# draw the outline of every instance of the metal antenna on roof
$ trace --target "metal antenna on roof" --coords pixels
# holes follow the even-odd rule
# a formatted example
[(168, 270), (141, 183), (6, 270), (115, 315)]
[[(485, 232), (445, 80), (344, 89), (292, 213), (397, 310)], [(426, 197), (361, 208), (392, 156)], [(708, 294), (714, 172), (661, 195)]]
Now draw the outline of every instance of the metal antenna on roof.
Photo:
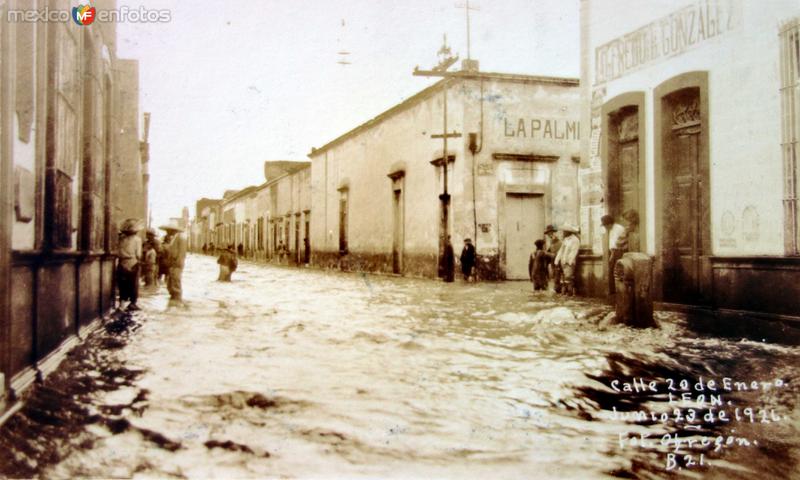
[(467, 45), (467, 60), (471, 60), (471, 42), (470, 35), (471, 37), (470, 26), (470, 10), (479, 11), (481, 7), (475, 6), (471, 6), (468, 0), (466, 0), (465, 3), (458, 3), (454, 6), (457, 8), (463, 8), (465, 11), (466, 23)]

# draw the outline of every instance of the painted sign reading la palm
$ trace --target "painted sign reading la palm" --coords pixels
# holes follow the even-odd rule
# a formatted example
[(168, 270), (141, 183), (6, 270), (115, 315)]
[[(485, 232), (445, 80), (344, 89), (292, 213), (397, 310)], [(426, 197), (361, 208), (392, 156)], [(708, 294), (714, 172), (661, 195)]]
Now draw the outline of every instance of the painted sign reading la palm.
[(547, 118), (534, 118), (530, 119), (524, 118), (512, 119), (504, 118), (504, 133), (506, 137), (534, 138), (562, 140), (579, 140), (580, 136), (579, 129), (579, 123), (578, 120)]
[(93, 23), (95, 19), (96, 15), (96, 9), (90, 5), (79, 5), (72, 9), (72, 17), (76, 24), (85, 26)]

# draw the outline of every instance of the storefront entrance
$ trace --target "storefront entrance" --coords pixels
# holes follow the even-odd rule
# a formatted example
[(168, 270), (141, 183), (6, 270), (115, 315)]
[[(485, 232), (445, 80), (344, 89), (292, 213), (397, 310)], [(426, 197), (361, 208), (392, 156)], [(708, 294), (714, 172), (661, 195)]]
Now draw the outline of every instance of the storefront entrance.
[(544, 213), (544, 195), (526, 194), (514, 194), (508, 193), (506, 197), (505, 208), (506, 256), (506, 278), (510, 280), (519, 279), (528, 279), (528, 261), (530, 254), (535, 247), (534, 243), (536, 239), (542, 238), (545, 226)]

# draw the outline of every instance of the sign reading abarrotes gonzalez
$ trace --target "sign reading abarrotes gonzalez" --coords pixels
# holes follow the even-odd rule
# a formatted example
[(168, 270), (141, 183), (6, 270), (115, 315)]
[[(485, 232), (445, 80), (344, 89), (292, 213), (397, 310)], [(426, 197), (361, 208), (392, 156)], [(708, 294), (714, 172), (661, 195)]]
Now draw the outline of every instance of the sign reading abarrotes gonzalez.
[(600, 46), (595, 49), (595, 84), (600, 84), (620, 77), (639, 68), (682, 53), (702, 43), (717, 37), (737, 27), (740, 22), (740, 0), (700, 0), (652, 22), (636, 30), (614, 39)]

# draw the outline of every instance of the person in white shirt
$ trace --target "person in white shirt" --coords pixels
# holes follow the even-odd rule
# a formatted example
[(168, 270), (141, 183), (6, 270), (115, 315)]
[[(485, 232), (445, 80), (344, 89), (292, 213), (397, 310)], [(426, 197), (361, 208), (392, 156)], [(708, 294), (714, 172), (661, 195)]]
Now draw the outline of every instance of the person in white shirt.
[(140, 262), (142, 257), (142, 242), (138, 232), (143, 228), (141, 220), (133, 218), (125, 220), (120, 227), (120, 234), (118, 246), (117, 284), (120, 298), (120, 309), (123, 301), (129, 301), (127, 309), (131, 311), (139, 310), (138, 303)]
[(575, 287), (574, 283), (577, 257), (580, 247), (580, 241), (578, 237), (579, 231), (578, 227), (566, 226), (561, 229), (564, 233), (564, 239), (554, 262), (556, 266), (560, 266), (562, 273), (562, 292), (566, 295), (575, 296)]
[(614, 216), (608, 215), (604, 215), (601, 219), (601, 223), (606, 230), (608, 235), (608, 240), (609, 256), (607, 270), (609, 294), (615, 294), (614, 268), (617, 262), (628, 249), (626, 228), (615, 222)]

